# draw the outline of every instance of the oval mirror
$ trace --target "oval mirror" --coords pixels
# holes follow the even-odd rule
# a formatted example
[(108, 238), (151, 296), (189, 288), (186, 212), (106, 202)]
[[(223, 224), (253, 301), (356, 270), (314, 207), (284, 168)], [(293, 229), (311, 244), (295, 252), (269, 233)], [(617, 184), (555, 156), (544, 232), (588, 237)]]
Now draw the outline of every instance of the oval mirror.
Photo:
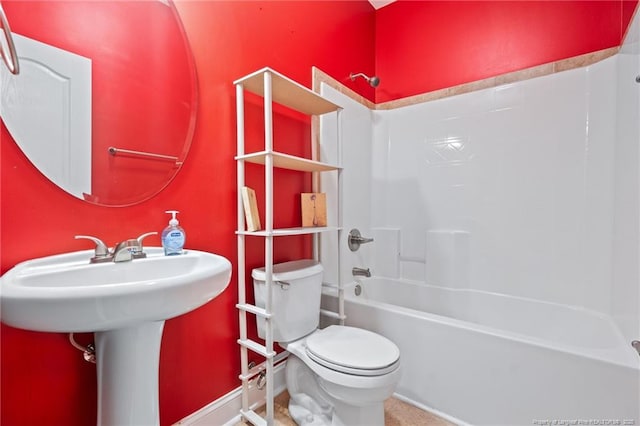
[(3, 124), (29, 160), (48, 178), (69, 194), (96, 204), (114, 206), (131, 205), (149, 198), (164, 188), (179, 170), (189, 149), (195, 125), (197, 98), (195, 63), (179, 16), (171, 0), (115, 1), (1, 0), (13, 34), (20, 65), (20, 74), (15, 76), (2, 66), (1, 113)]

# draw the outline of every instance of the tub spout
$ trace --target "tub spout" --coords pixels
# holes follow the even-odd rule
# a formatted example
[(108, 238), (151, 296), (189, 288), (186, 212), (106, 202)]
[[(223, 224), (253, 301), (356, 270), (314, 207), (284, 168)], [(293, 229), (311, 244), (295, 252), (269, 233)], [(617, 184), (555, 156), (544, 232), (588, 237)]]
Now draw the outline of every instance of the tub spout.
[(371, 277), (371, 273), (369, 268), (364, 269), (366, 268), (353, 267), (352, 270), (352, 275), (354, 276), (358, 276)]

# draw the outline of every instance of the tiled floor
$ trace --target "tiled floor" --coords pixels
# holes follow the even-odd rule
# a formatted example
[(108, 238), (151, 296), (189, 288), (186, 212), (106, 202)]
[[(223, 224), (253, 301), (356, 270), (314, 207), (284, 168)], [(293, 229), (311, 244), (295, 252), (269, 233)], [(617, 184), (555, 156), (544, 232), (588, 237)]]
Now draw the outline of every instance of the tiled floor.
[[(389, 398), (385, 403), (385, 426), (453, 426), (453, 424), (428, 412), (426, 412), (404, 402), (394, 398)], [(286, 391), (276, 397), (274, 402), (276, 426), (296, 426), (295, 422), (290, 418), (287, 410), (289, 396)], [(240, 422), (233, 426), (243, 426), (249, 423)], [(264, 409), (260, 409), (258, 413), (264, 416)]]

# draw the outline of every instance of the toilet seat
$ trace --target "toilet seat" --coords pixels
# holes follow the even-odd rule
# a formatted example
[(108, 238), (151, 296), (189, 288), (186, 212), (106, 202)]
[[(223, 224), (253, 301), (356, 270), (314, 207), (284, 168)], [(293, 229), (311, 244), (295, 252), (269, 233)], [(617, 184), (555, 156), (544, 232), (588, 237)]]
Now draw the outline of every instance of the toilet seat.
[(305, 351), (309, 358), (315, 362), (327, 368), (340, 372), (352, 375), (365, 376), (377, 376), (389, 373), (398, 368), (400, 351), (397, 346), (387, 338), (367, 330), (346, 326), (330, 326), (322, 330), (318, 330), (307, 337)]

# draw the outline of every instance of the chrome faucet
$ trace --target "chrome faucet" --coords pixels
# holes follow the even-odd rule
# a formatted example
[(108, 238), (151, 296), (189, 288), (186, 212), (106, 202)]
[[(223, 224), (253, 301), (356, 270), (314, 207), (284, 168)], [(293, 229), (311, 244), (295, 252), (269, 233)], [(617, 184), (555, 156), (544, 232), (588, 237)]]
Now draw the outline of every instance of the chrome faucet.
[(130, 239), (117, 243), (111, 251), (103, 241), (96, 237), (84, 235), (76, 235), (74, 239), (88, 239), (92, 241), (96, 244), (94, 255), (90, 260), (90, 263), (121, 262), (131, 261), (132, 259), (145, 258), (146, 254), (143, 250), (143, 239), (151, 235), (157, 235), (157, 232), (151, 232), (140, 235), (137, 239)]
[(366, 268), (353, 267), (352, 270), (352, 275), (354, 276), (358, 276), (371, 277), (371, 273), (369, 268), (364, 269)]
[(130, 239), (117, 243), (112, 252), (112, 256), (113, 262), (121, 262), (130, 261), (133, 259), (132, 252), (134, 249), (135, 245), (131, 245), (134, 241), (137, 245), (137, 240), (134, 239)]

